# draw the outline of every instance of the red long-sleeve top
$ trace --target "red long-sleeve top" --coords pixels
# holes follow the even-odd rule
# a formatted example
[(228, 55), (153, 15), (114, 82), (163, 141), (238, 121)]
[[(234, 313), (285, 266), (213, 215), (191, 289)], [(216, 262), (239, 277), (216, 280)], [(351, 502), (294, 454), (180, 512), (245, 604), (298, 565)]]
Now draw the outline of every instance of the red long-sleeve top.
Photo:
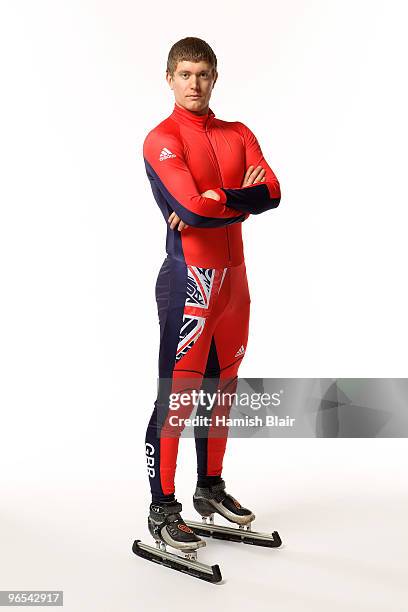
[[(197, 115), (175, 103), (172, 114), (150, 131), (144, 141), (143, 152), (146, 169), (153, 193), (166, 221), (173, 210), (189, 227), (181, 231), (167, 229), (166, 251), (169, 255), (192, 265), (208, 268), (222, 268), (240, 265), (244, 260), (241, 224), (251, 214), (257, 214), (278, 207), (281, 195), (278, 179), (266, 161), (255, 135), (242, 122), (228, 122), (216, 118), (211, 108), (206, 115)], [(247, 169), (250, 165), (265, 168), (265, 181), (244, 188), (240, 187)], [(199, 195), (210, 188), (220, 195), (219, 201)]]

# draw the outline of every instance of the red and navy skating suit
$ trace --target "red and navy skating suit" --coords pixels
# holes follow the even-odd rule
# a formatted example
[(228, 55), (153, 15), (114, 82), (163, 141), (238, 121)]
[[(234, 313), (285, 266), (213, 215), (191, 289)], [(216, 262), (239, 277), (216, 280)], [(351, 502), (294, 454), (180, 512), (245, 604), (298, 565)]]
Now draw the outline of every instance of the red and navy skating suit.
[[(197, 115), (175, 103), (172, 114), (149, 132), (144, 142), (143, 151), (146, 170), (154, 196), (166, 222), (173, 211), (190, 227), (181, 231), (167, 227), (166, 251), (167, 255), (157, 278), (156, 295), (160, 327), (159, 377), (166, 382), (158, 394), (146, 434), (146, 457), (151, 489), (154, 501), (168, 499), (174, 492), (174, 482), (179, 438), (173, 434), (167, 435), (169, 409), (168, 394), (181, 391), (187, 379), (205, 377), (214, 391), (225, 388), (233, 393), (239, 367), (247, 346), (250, 303), (242, 240), (242, 222), (251, 214), (258, 214), (277, 207), (280, 201), (280, 185), (274, 173), (264, 158), (256, 137), (243, 123), (218, 120), (211, 109), (204, 115)], [(215, 436), (201, 427), (196, 429), (197, 472), (199, 477), (221, 475), (227, 432), (226, 428)], [(244, 188), (240, 187), (249, 165), (265, 168), (265, 181)], [(199, 195), (210, 188), (220, 195), (219, 201)], [(187, 407), (183, 416), (189, 416), (192, 407)]]

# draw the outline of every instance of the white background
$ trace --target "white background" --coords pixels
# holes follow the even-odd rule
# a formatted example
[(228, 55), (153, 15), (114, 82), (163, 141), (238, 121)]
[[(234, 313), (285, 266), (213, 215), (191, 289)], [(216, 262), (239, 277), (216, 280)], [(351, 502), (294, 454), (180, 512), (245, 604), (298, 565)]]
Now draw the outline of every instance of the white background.
[[(1, 91), (0, 103), (1, 189), (0, 255), (1, 259), (1, 422), (0, 589), (63, 589), (68, 612), (149, 609), (205, 609), (209, 606), (285, 610), (385, 610), (402, 611), (408, 596), (405, 579), (407, 534), (406, 440), (230, 440), (224, 466), (229, 490), (257, 513), (256, 529), (280, 531), (286, 546), (277, 552), (210, 541), (200, 559), (221, 565), (226, 584), (215, 587), (135, 558), (130, 549), (134, 537), (150, 540), (145, 526), (149, 497), (142, 442), (152, 408), (157, 374), (158, 326), (153, 286), (164, 255), (165, 225), (151, 194), (142, 159), (142, 142), (147, 132), (173, 111), (173, 97), (164, 77), (168, 48), (187, 35), (203, 37), (216, 50), (220, 73), (210, 106), (221, 119), (243, 121), (254, 131), (283, 188), (280, 208), (244, 223), (245, 250), (252, 301), (250, 340), (240, 375), (260, 377), (405, 377), (407, 339), (406, 241), (407, 225), (406, 151), (406, 18), (404, 2), (324, 1), (213, 2), (182, 4), (161, 0), (144, 4), (122, 0), (2, 0), (0, 18)], [(176, 491), (189, 516), (195, 469), (193, 442), (188, 439), (180, 451)]]

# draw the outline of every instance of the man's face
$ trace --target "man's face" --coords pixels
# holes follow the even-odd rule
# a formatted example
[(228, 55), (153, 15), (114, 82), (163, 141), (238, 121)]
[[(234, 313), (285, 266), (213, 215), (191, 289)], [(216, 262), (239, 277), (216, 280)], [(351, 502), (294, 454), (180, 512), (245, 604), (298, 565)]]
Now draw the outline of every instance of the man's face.
[(207, 112), (212, 90), (218, 76), (213, 70), (210, 64), (204, 61), (197, 62), (183, 61), (179, 62), (173, 76), (166, 72), (166, 79), (174, 93), (176, 104), (198, 114), (203, 114)]

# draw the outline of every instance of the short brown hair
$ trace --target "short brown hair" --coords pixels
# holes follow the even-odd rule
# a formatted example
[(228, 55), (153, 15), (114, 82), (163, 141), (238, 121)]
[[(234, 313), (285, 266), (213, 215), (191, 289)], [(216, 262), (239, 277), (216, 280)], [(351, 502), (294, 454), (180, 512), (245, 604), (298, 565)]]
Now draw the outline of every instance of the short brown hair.
[(217, 69), (217, 59), (215, 54), (211, 47), (202, 39), (194, 37), (187, 37), (176, 42), (170, 49), (167, 62), (167, 72), (172, 76), (173, 76), (179, 61), (188, 61), (195, 62), (206, 61), (213, 67), (213, 73), (215, 73)]

